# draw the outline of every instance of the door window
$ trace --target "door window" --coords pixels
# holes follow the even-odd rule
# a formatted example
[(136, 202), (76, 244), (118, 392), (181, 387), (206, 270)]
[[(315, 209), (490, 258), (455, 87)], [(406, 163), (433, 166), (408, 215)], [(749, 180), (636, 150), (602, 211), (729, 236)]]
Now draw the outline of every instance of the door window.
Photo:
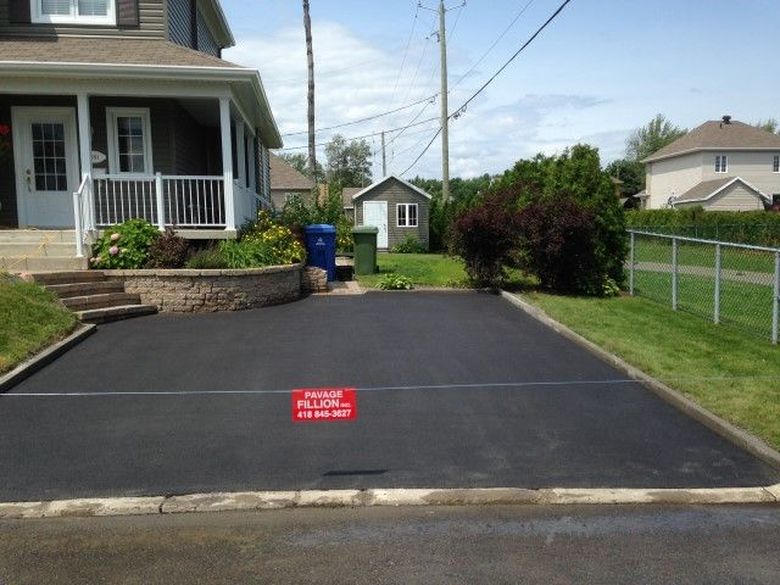
[(63, 123), (37, 122), (32, 124), (33, 154), (33, 161), (35, 177), (35, 186), (37, 191), (65, 191), (68, 187), (67, 163), (65, 147), (65, 128)]

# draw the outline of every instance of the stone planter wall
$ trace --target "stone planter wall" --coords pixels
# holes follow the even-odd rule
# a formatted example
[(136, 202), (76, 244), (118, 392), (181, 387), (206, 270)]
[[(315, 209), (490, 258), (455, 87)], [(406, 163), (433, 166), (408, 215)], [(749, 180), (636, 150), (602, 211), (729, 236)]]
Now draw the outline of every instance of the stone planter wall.
[(293, 301), (301, 297), (301, 265), (279, 266), (254, 269), (236, 270), (110, 270), (102, 271), (110, 278), (124, 280), (126, 292), (140, 294), (143, 303), (156, 305), (161, 312), (184, 313), (197, 313), (242, 310)]
[(327, 271), (317, 267), (308, 266), (303, 269), (302, 276), (302, 286), (303, 292), (312, 293), (319, 293), (328, 292)]

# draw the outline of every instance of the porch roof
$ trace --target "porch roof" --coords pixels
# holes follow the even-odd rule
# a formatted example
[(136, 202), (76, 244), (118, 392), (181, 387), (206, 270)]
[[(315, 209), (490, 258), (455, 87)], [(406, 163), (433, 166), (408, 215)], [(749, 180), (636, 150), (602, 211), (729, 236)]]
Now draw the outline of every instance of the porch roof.
[(4, 40), (0, 44), (0, 61), (62, 63), (131, 65), (154, 65), (192, 67), (209, 67), (242, 68), (238, 65), (164, 40), (140, 39), (131, 39), (58, 37), (54, 39), (46, 39), (40, 38)]

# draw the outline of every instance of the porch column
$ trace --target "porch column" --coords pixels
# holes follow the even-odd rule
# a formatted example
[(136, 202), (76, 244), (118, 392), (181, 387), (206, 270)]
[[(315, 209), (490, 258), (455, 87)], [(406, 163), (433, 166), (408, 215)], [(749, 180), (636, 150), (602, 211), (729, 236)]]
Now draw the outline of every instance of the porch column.
[(238, 175), (237, 179), (241, 187), (247, 187), (246, 164), (246, 148), (245, 129), (243, 119), (242, 121), (238, 116), (235, 121), (236, 129), (236, 155), (238, 159)]
[(233, 159), (231, 133), (231, 117), (230, 98), (224, 97), (220, 99), (220, 119), (223, 179), (226, 230), (235, 230), (235, 210), (233, 178)]
[(248, 175), (248, 186), (253, 193), (257, 193), (257, 166), (258, 166), (256, 149), (255, 148), (255, 138), (251, 134), (248, 136), (249, 144), (249, 156), (247, 157), (249, 161), (249, 168), (247, 169)]
[[(77, 109), (78, 131), (80, 162), (80, 176), (79, 183), (87, 173), (91, 176), (92, 166), (92, 143), (89, 98), (88, 94), (80, 92), (77, 96)], [(94, 229), (94, 209), (90, 190), (88, 196), (89, 212), (85, 218), (83, 228), (87, 230)]]

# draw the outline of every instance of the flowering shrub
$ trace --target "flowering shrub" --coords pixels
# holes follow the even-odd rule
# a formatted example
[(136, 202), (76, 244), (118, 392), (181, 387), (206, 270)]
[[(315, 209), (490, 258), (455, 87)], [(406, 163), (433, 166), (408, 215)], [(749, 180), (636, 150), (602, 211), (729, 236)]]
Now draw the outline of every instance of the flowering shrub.
[(12, 148), (11, 143), (11, 127), (6, 124), (0, 124), (0, 160), (2, 160), (7, 154), (11, 152)]
[(139, 219), (133, 219), (109, 229), (104, 234), (93, 246), (93, 254), (90, 262), (91, 268), (102, 269), (139, 269), (144, 267), (148, 262), (150, 246), (160, 237), (159, 231), (147, 221)]
[(245, 232), (240, 242), (248, 250), (252, 249), (256, 259), (267, 258), (260, 266), (271, 265), (293, 264), (304, 261), (306, 256), (304, 247), (289, 228), (274, 221), (268, 211), (260, 211), (256, 223)]

